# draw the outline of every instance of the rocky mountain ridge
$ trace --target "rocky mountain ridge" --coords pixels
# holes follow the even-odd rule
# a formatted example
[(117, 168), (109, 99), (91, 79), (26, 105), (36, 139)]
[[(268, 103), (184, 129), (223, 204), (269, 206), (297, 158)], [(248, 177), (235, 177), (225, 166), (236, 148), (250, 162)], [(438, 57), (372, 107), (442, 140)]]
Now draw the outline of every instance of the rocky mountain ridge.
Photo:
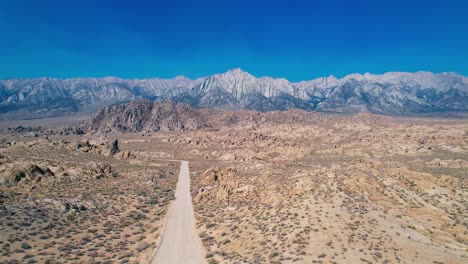
[[(254, 128), (260, 125), (269, 124), (269, 125), (303, 123), (304, 124), (321, 124), (340, 117), (298, 109), (293, 109), (286, 111), (278, 111), (260, 112), (252, 110), (229, 110), (205, 108), (199, 109), (186, 104), (170, 102), (155, 102), (143, 99), (125, 103), (117, 104), (103, 108), (87, 119), (80, 122), (77, 126), (65, 128), (63, 131), (74, 133), (100, 134), (134, 132), (153, 132), (160, 131), (164, 132), (175, 131), (206, 130), (229, 130), (235, 127)], [(360, 120), (360, 122), (369, 122), (377, 124), (388, 122), (388, 117), (365, 113), (361, 113), (352, 117)]]
[(141, 98), (156, 101), (167, 101), (187, 103), (195, 107), (204, 107), (224, 109), (245, 109), (263, 111), (284, 110), (295, 108), (328, 112), (342, 112), (346, 113), (367, 111), (372, 113), (405, 115), (406, 114), (454, 111), (468, 111), (468, 78), (455, 73), (444, 73), (436, 74), (429, 72), (406, 73), (402, 72), (391, 72), (380, 75), (369, 74), (352, 74), (339, 79), (332, 76), (294, 83), (282, 78), (262, 77), (258, 78), (240, 69), (233, 69), (228, 72), (194, 80), (179, 76), (173, 79), (157, 79), (127, 80), (113, 77), (97, 78), (56, 79), (48, 78), (0, 80), (0, 114), (15, 117), (39, 117), (60, 115), (78, 112), (91, 113), (104, 106)]

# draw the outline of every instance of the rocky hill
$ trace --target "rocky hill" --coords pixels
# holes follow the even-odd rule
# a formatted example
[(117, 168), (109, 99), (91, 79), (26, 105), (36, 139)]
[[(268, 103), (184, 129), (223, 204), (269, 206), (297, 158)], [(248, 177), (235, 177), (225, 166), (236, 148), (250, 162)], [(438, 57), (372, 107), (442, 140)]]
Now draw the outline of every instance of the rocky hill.
[(382, 75), (364, 74), (351, 74), (339, 80), (332, 76), (294, 83), (282, 78), (276, 79), (269, 77), (258, 78), (238, 68), (224, 73), (194, 80), (183, 77), (177, 77), (173, 79), (158, 79), (126, 80), (112, 77), (100, 78), (82, 78), (61, 80), (49, 78), (0, 80), (0, 112), (4, 117), (25, 118), (51, 116), (82, 112), (90, 113), (104, 106), (141, 98), (156, 101), (169, 101), (186, 103), (196, 107), (205, 107), (221, 109), (246, 109), (262, 111), (283, 110), (295, 108), (328, 112), (360, 112), (365, 111), (384, 114), (408, 114), (453, 111), (468, 111), (468, 78), (454, 73), (435, 74), (430, 72), (407, 73), (399, 72), (390, 72)]
[[(305, 124), (320, 124), (325, 123), (332, 119), (331, 115), (325, 115), (317, 112), (313, 112), (296, 109), (285, 111), (276, 111), (262, 112), (251, 110), (229, 110), (205, 108), (199, 109), (186, 104), (170, 102), (155, 102), (143, 99), (125, 103), (117, 104), (102, 108), (91, 117), (81, 122), (75, 127), (68, 127), (63, 130), (72, 133), (76, 132), (93, 134), (97, 133), (120, 132), (143, 132), (166, 131), (178, 131), (199, 130), (204, 129), (213, 130), (228, 129), (234, 127), (241, 127), (250, 128), (265, 124), (271, 125), (300, 123)], [(379, 123), (386, 122), (386, 117), (377, 115), (365, 114), (360, 114), (358, 118), (362, 122), (368, 121), (374, 123)]]
[(95, 114), (89, 119), (83, 121), (78, 125), (83, 130), (91, 133), (116, 131), (125, 132), (156, 131), (172, 131), (193, 130), (207, 128), (209, 125), (204, 115), (199, 111), (187, 105), (164, 102), (155, 103), (149, 100), (137, 100), (127, 103), (117, 104), (103, 108)]

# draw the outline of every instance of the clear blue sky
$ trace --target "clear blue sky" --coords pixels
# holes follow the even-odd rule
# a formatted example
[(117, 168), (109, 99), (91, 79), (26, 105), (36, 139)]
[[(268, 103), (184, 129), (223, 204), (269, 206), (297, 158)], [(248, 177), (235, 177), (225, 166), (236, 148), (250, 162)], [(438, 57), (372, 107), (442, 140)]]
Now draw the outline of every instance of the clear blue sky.
[(80, 1), (22, 0), (0, 0), (0, 78), (49, 76), (58, 78), (116, 76), (125, 78), (168, 77), (183, 75), (193, 78), (210, 75), (239, 67), (257, 76), (285, 77), (293, 82), (332, 74), (339, 77), (356, 72), (382, 73), (388, 71), (410, 71), (427, 70), (437, 72), (452, 71), (468, 75), (468, 0), (422, 1), (401, 0), (383, 1), (326, 1), (263, 1), (245, 0), (181, 1), (177, 0), (155, 1), (133, 0), (129, 1), (89, 0)]

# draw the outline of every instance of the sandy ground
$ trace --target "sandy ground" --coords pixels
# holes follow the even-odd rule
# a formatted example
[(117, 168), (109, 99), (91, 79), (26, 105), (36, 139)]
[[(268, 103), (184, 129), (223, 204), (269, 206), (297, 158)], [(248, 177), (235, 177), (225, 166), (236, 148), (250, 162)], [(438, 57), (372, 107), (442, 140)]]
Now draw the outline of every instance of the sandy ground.
[(72, 125), (76, 125), (79, 122), (89, 117), (89, 115), (81, 114), (76, 115), (63, 117), (54, 117), (37, 119), (21, 120), (3, 120), (0, 114), (0, 128), (5, 130), (9, 128), (14, 128), (18, 126), (31, 127), (38, 127), (36, 126), (46, 127), (50, 129), (58, 129)]
[(175, 194), (176, 199), (171, 205), (169, 211), (165, 230), (163, 235), (161, 244), (157, 251), (155, 256), (151, 263), (170, 263), (174, 264), (181, 263), (205, 263), (202, 251), (201, 242), (196, 232), (195, 225), (195, 220), (193, 206), (190, 191), (190, 182), (188, 162), (182, 160), (180, 172)]
[[(83, 144), (84, 139), (75, 137), (66, 137), (66, 141), (38, 139), (22, 141), (18, 141), (11, 147), (0, 149), (0, 178), (4, 179), (2, 171), (11, 166), (21, 169), (30, 165), (42, 167), (53, 172), (48, 174), (37, 171), (35, 180), (23, 179), (15, 185), (0, 185), (0, 263), (146, 263), (159, 244), (164, 222), (170, 203), (174, 198), (179, 166), (179, 162), (148, 160), (143, 157), (130, 156), (125, 158), (98, 153), (97, 148), (104, 152), (109, 146), (92, 143)], [(90, 147), (82, 152), (84, 144)], [(97, 167), (107, 168), (106, 173)], [(123, 150), (129, 144), (123, 144)]]

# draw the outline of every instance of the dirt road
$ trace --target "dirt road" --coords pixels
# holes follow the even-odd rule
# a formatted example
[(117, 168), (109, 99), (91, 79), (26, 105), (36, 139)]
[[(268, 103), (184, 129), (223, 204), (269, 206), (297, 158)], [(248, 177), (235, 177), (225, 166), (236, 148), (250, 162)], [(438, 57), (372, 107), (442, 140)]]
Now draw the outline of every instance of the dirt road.
[(205, 262), (203, 255), (202, 245), (195, 228), (195, 220), (192, 201), (190, 193), (190, 178), (188, 165), (188, 161), (181, 161), (181, 167), (175, 194), (176, 199), (171, 203), (168, 213), (167, 220), (161, 243), (151, 263), (162, 264), (166, 264), (191, 263), (196, 264)]

